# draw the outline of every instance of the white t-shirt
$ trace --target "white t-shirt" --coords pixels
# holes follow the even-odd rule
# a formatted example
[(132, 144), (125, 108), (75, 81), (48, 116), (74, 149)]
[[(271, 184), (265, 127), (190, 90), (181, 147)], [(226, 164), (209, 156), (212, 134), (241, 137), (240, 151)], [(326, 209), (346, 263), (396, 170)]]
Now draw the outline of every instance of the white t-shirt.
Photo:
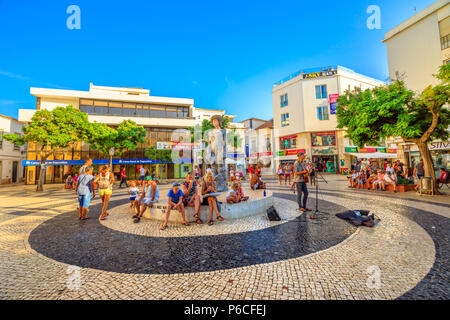
[(131, 198), (132, 197), (137, 197), (139, 193), (139, 188), (135, 187), (131, 187), (129, 190)]
[(235, 196), (237, 193), (237, 191), (231, 190), (228, 192), (227, 198), (231, 196)]
[(141, 167), (143, 168), (140, 168), (140, 176), (145, 176), (145, 172), (146, 172), (145, 168)]

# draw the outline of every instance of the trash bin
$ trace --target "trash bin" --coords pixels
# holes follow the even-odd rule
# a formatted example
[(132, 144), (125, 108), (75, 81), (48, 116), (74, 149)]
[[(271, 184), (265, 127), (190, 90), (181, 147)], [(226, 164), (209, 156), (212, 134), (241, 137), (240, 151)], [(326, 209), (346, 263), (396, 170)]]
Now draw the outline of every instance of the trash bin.
[(420, 181), (420, 189), (419, 187), (420, 193), (421, 193), (425, 191), (427, 192), (432, 191), (432, 178), (430, 177), (422, 177)]

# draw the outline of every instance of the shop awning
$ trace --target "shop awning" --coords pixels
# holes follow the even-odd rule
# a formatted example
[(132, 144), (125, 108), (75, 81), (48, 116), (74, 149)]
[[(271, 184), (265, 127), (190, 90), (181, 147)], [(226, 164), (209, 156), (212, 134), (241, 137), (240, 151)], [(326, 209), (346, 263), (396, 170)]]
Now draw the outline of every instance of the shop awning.
[(377, 159), (397, 158), (397, 154), (389, 153), (376, 152), (374, 153), (345, 153), (354, 156), (358, 158)]

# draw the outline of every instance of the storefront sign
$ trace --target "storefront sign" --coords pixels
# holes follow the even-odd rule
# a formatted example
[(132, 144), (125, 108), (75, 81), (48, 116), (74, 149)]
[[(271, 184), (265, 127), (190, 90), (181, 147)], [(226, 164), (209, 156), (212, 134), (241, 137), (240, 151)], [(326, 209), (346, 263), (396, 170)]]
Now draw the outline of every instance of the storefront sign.
[(330, 105), (332, 103), (337, 103), (337, 100), (339, 96), (339, 94), (330, 94), (329, 97), (329, 101)]
[(338, 72), (335, 70), (328, 70), (326, 71), (317, 72), (311, 73), (306, 73), (302, 75), (302, 78), (305, 79), (312, 79), (324, 77), (327, 77), (335, 75)]
[(249, 155), (252, 157), (259, 157), (270, 156), (274, 153), (270, 152), (263, 152), (259, 153), (255, 153)]
[[(170, 162), (161, 160), (143, 159), (113, 159), (112, 162), (113, 165), (118, 165), (141, 164), (155, 164), (178, 163), (192, 163), (192, 159), (188, 158), (180, 158), (174, 161)], [(45, 162), (45, 166), (70, 165), (84, 165), (86, 160), (49, 160)], [(40, 161), (34, 160), (22, 160), (22, 166), (39, 166), (41, 165)], [(103, 165), (109, 163), (109, 159), (98, 159), (93, 161), (93, 165)]]
[(157, 149), (160, 150), (203, 150), (204, 148), (204, 144), (195, 143), (181, 142), (157, 142)]
[(336, 114), (337, 108), (337, 103), (330, 103), (330, 114), (332, 114), (332, 115)]
[(450, 150), (450, 140), (449, 140), (445, 142), (441, 141), (435, 141), (430, 143), (429, 145), (429, 149), (430, 151), (437, 150)]
[(327, 148), (312, 148), (312, 154), (315, 155), (322, 155), (337, 154), (337, 148), (335, 147), (331, 147)]
[(277, 155), (280, 156), (285, 156), (296, 155), (301, 152), (305, 153), (305, 149), (287, 149), (289, 150), (284, 150), (278, 151)]
[(370, 147), (366, 148), (350, 147), (345, 147), (345, 152), (348, 153), (373, 153), (377, 152), (382, 153), (395, 154), (397, 153), (397, 149), (382, 147)]

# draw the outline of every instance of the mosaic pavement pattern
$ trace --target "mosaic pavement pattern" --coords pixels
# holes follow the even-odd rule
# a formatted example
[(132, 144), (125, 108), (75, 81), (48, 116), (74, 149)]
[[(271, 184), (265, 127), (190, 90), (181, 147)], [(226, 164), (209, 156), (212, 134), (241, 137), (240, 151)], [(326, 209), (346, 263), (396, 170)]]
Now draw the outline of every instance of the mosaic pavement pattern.
[[(276, 206), (283, 220), (275, 223), (267, 222), (263, 216), (250, 217), (246, 222), (226, 221), (213, 225), (172, 226), (163, 235), (157, 230), (160, 225), (146, 220), (137, 225), (132, 223), (126, 208), (128, 200), (124, 192), (116, 191), (110, 207), (115, 207), (109, 219), (101, 223), (95, 218), (82, 223), (76, 219), (74, 194), (63, 190), (52, 190), (41, 194), (10, 188), (0, 189), (0, 299), (397, 299), (449, 299), (448, 239), (450, 203), (420, 202), (409, 199), (400, 199), (377, 193), (354, 192), (345, 189), (345, 182), (336, 178), (333, 182), (323, 188), (319, 200), (320, 209), (332, 213), (325, 221), (311, 221), (295, 211), (295, 195), (285, 187), (271, 183), (276, 199)], [(348, 208), (355, 209), (369, 208), (383, 220), (376, 228), (356, 228), (333, 215)], [(97, 218), (99, 199), (93, 201), (91, 216)], [(314, 207), (314, 193), (310, 190), (309, 206)]]

